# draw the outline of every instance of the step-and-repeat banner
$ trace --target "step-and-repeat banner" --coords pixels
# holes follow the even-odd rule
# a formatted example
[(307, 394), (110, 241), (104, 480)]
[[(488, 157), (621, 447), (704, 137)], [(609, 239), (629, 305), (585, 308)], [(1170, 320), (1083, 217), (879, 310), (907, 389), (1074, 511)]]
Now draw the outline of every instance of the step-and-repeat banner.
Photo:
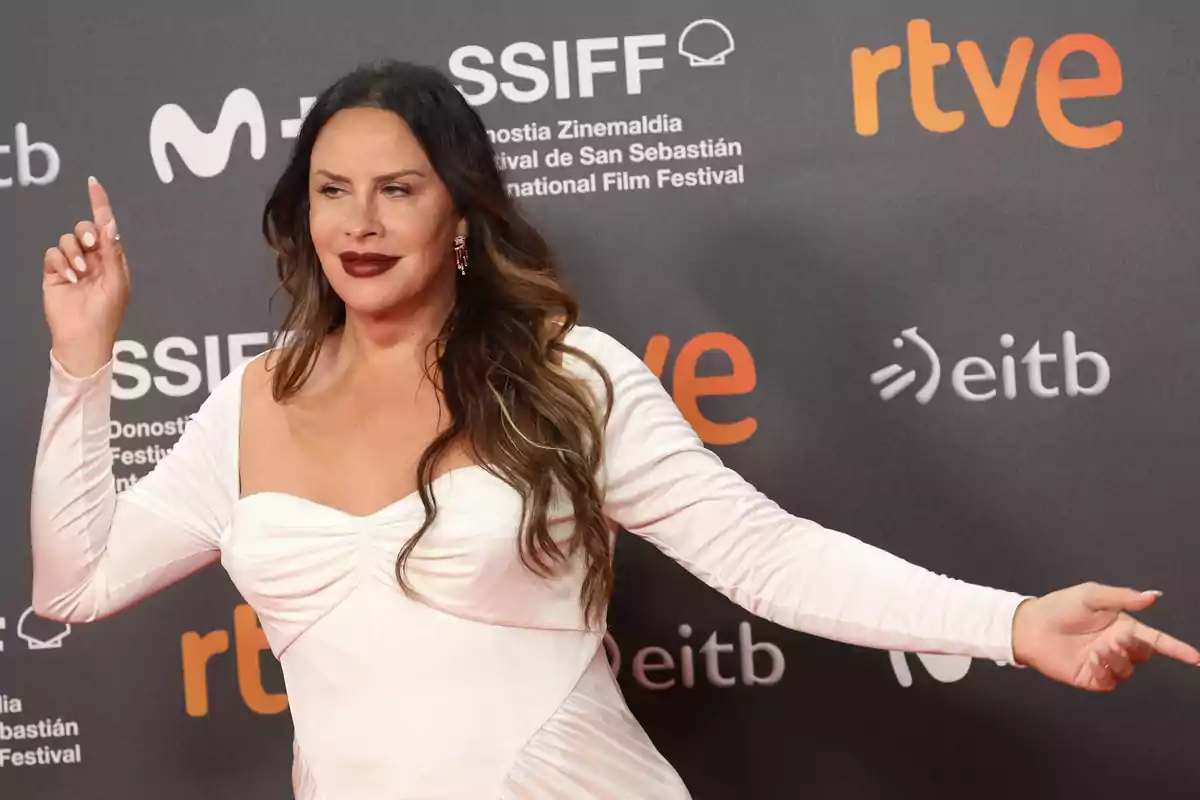
[[(0, 511), (0, 797), (266, 800), (290, 797), (291, 726), (284, 683), (255, 617), (216, 565), (111, 619), (85, 626), (54, 625), (29, 611), (28, 490), (49, 367), (40, 292), (41, 253), (88, 213), (86, 176), (96, 174), (112, 195), (133, 273), (133, 298), (118, 347), (111, 442), (122, 488), (152, 470), (218, 379), (266, 346), (282, 311), (260, 227), (261, 209), (314, 95), (357, 63), (395, 56), (443, 68), (485, 118), (512, 193), (552, 240), (591, 323), (644, 356), (706, 443), (785, 508), (962, 579), (1035, 594), (1091, 578), (1166, 592), (1148, 621), (1200, 641), (1197, 582), (1200, 453), (1199, 104), (1200, 7), (1190, 2), (875, 0), (824, 2), (342, 2), (336, 3), (10, 3), (0, 14), (0, 238), (4, 255), (0, 323), (8, 369), (0, 404)], [(1182, 665), (1155, 662), (1114, 696), (1088, 695), (994, 663), (858, 649), (787, 631), (735, 607), (642, 541), (622, 536), (608, 653), (633, 710), (700, 799), (1187, 797), (1200, 790), (1198, 676)]]

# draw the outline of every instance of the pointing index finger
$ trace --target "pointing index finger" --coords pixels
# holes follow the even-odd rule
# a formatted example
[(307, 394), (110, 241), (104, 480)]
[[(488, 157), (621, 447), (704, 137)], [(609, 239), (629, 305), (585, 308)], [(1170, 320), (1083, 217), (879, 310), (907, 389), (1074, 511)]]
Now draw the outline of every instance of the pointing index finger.
[(1134, 630), (1134, 636), (1147, 644), (1161, 655), (1193, 665), (1200, 666), (1200, 652), (1194, 647), (1164, 633), (1138, 622)]
[(89, 194), (94, 223), (102, 229), (114, 220), (111, 204), (106, 192), (101, 184), (93, 177), (89, 176), (88, 180)]

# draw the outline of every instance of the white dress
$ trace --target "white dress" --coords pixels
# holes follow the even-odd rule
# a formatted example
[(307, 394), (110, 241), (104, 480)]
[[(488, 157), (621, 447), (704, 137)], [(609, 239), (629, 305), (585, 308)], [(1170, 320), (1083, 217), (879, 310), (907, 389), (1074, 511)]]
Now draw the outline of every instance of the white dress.
[[(392, 574), (397, 551), (423, 520), (423, 507), (415, 493), (362, 517), (284, 493), (266, 492), (239, 498), (238, 442), (242, 370), (237, 367), (207, 398), (169, 455), (127, 491), (115, 493), (109, 438), (111, 363), (91, 377), (71, 377), (51, 356), (50, 379), (32, 491), (33, 595), (39, 614), (74, 622), (91, 622), (128, 606), (218, 559), (257, 614), (285, 678), (294, 727), (294, 788), (301, 800), (378, 800), (389, 798), (685, 800), (689, 792), (628, 710), (606, 661), (601, 630), (586, 626), (579, 604), (582, 561), (555, 579), (538, 578), (521, 565), (516, 548), (520, 495), (479, 466), (455, 469), (434, 481), (440, 515), (409, 560), (409, 576), (421, 599), (406, 597)], [(795, 630), (868, 647), (963, 654), (1012, 664), (1011, 623), (1022, 596), (964, 583), (924, 570), (843, 534), (790, 515), (728, 468), (702, 444), (653, 373), (618, 341), (593, 328), (578, 327), (567, 340), (604, 364), (614, 382), (615, 406), (607, 427), (601, 483), (610, 520), (647, 540), (748, 611)], [(556, 539), (571, 533), (570, 508), (560, 503), (552, 520)], [(565, 365), (601, 393), (603, 384), (582, 361), (568, 357)]]

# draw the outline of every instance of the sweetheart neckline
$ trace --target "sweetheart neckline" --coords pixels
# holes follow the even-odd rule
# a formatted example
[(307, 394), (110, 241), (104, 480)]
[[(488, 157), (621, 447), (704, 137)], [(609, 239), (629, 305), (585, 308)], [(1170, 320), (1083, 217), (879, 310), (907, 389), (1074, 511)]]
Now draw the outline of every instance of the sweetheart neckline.
[[(272, 498), (288, 500), (315, 507), (355, 521), (365, 521), (374, 519), (396, 509), (412, 500), (419, 500), (419, 490), (414, 490), (366, 514), (358, 514), (300, 495), (284, 491), (264, 490), (241, 496), (235, 502), (235, 508), (255, 498)], [(481, 471), (485, 474), (491, 474), (483, 464), (469, 464), (447, 470), (436, 477), (428, 485), (432, 487), (456, 474), (474, 471)]]

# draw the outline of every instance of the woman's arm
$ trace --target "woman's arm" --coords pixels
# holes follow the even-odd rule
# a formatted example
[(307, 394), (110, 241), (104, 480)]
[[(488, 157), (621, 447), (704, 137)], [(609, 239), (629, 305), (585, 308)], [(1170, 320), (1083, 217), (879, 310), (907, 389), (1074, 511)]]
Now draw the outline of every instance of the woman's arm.
[(1023, 595), (973, 585), (928, 571), (851, 537), (789, 514), (720, 461), (700, 440), (654, 374), (631, 351), (600, 331), (583, 329), (574, 341), (607, 368), (614, 385), (614, 408), (606, 430), (604, 480), (607, 514), (622, 527), (649, 541), (701, 579), (753, 613), (792, 629), (856, 645), (919, 652), (956, 653), (1013, 664), (1012, 622)]
[(88, 622), (116, 613), (217, 559), (219, 540), (237, 496), (236, 437), (239, 370), (222, 382), (196, 413), (169, 454), (146, 476), (118, 496), (114, 485), (110, 441), (112, 361), (86, 378), (72, 375), (51, 355), (50, 378), (34, 473), (31, 500), (31, 532), (33, 559), (33, 607), (40, 616), (68, 622)]

